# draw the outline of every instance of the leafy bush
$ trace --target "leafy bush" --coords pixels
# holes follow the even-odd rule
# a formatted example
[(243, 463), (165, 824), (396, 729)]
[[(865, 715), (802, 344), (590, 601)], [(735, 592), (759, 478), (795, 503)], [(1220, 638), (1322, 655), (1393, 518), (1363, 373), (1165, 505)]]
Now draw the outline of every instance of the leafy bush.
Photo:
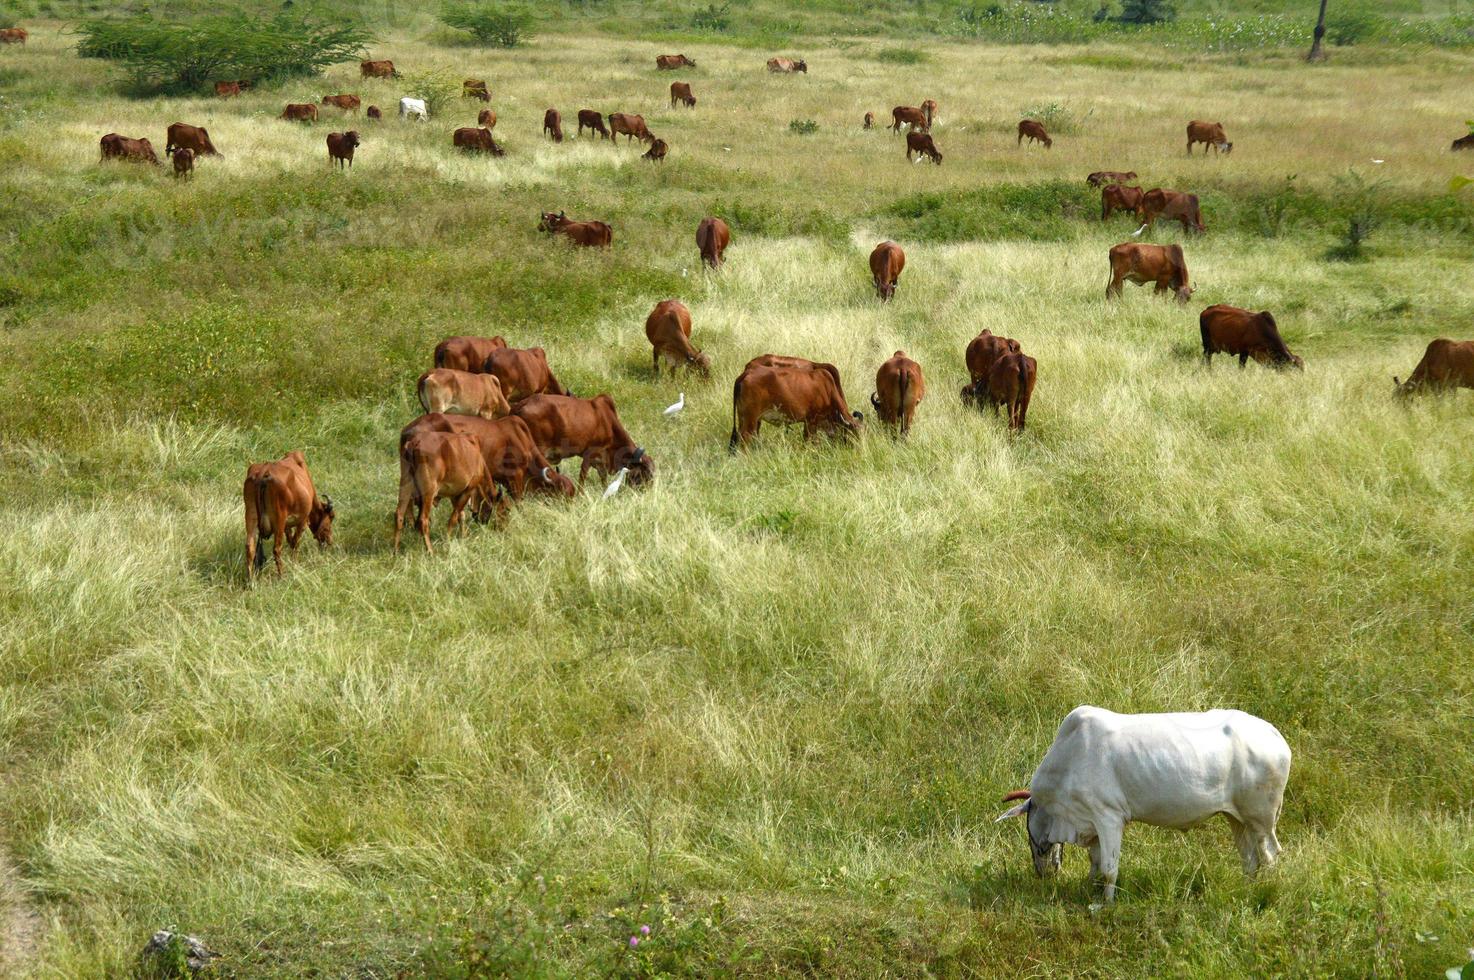
[(457, 104), (462, 92), (461, 75), (448, 68), (436, 68), (404, 73), (401, 82), (406, 95), (423, 100), (432, 120), (448, 113)]
[(924, 51), (915, 48), (905, 47), (892, 47), (882, 49), (875, 54), (875, 60), (888, 64), (907, 65), (914, 65), (923, 63), (930, 59)]
[(315, 75), (331, 64), (360, 58), (373, 35), (358, 26), (328, 26), (282, 11), (267, 19), (240, 12), (207, 16), (185, 23), (165, 23), (145, 14), (121, 19), (102, 19), (83, 22), (77, 29), (79, 56), (118, 61), (128, 70), (136, 85), (143, 89), (186, 91), (198, 89), (217, 79), (240, 79), (254, 82)]
[(1078, 133), (1084, 120), (1093, 113), (1093, 109), (1089, 110), (1083, 119), (1077, 120), (1072, 111), (1067, 106), (1057, 103), (1048, 103), (1043, 105), (1027, 106), (1020, 110), (1020, 118), (1039, 121), (1051, 134), (1068, 135)]
[(450, 27), (469, 32), (481, 44), (505, 48), (518, 47), (532, 38), (530, 13), (518, 6), (492, 3), (459, 2), (445, 4), (439, 18)]
[(1387, 182), (1383, 180), (1369, 182), (1354, 169), (1336, 180), (1347, 207), (1346, 222), (1341, 235), (1341, 241), (1329, 251), (1328, 257), (1343, 261), (1355, 261), (1364, 257), (1364, 241), (1383, 223), (1383, 198)]
[(800, 120), (795, 119), (790, 121), (789, 126), (790, 131), (796, 134), (803, 135), (809, 135), (817, 132), (819, 128), (819, 124), (813, 119)]
[(1371, 38), (1377, 33), (1380, 25), (1378, 17), (1354, 10), (1348, 13), (1341, 14), (1331, 19), (1327, 26), (1326, 39), (1332, 44), (1338, 46), (1351, 46)]
[(730, 25), (729, 10), (731, 6), (730, 2), (718, 4), (713, 2), (698, 10), (691, 15), (691, 24), (693, 28), (718, 32), (723, 32), (729, 29)]
[(1124, 0), (1121, 13), (1117, 18), (1121, 23), (1143, 25), (1156, 24), (1175, 20), (1177, 15), (1176, 8), (1165, 0)]

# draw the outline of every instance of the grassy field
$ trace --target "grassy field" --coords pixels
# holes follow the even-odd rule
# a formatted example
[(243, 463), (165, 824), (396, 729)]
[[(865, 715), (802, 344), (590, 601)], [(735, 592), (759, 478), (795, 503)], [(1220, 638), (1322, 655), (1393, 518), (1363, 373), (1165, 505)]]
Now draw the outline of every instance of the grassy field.
[[(1399, 404), (1390, 396), (1433, 336), (1471, 337), (1470, 200), (1448, 194), (1474, 55), (1357, 46), (1312, 69), (1292, 51), (1207, 56), (1147, 46), (1000, 47), (928, 43), (918, 64), (898, 64), (891, 40), (807, 38), (779, 51), (692, 44), (697, 110), (670, 110), (653, 43), (555, 31), (512, 53), (444, 45), (433, 28), (389, 33), (372, 54), (488, 79), (507, 157), (473, 160), (451, 151), (449, 129), (475, 119), (470, 101), (427, 125), (367, 124), (352, 173), (330, 171), (323, 141), (336, 119), (306, 129), (274, 119), (282, 104), (347, 90), (392, 107), (398, 87), (358, 81), (354, 66), (231, 101), (124, 98), (106, 65), (73, 57), (61, 22), (41, 22), (27, 47), (0, 53), (0, 828), (45, 937), (10, 967), (43, 976), (118, 976), (154, 929), (172, 925), (207, 940), (231, 975), (1431, 976), (1464, 961), (1474, 940), (1474, 814), (1470, 807), (1474, 571), (1469, 393)], [(1128, 712), (1238, 706), (1277, 724), (1295, 752), (1275, 871), (1248, 883), (1221, 820), (1184, 835), (1142, 827), (1127, 832), (1118, 903), (1095, 908), (1078, 851), (1054, 881), (1034, 879), (1020, 827), (992, 825), (1002, 793), (1025, 784), (1064, 713), (1084, 702)], [(506, 527), (396, 558), (388, 549), (398, 429), (418, 412), (412, 386), (439, 338), (464, 332), (546, 347), (555, 372), (580, 395), (607, 391), (658, 467), (647, 492), (524, 504)], [(731, 378), (765, 350), (833, 360), (862, 407), (879, 363), (900, 347), (922, 362), (930, 386), (911, 439), (811, 445), (769, 427), (751, 453), (727, 456)], [(1127, 218), (1101, 228), (1086, 172), (1134, 168), (1144, 183), (1200, 192), (1209, 233), (1184, 242), (1198, 292), (1185, 309), (1136, 288), (1105, 304), (1106, 250), (1135, 230)], [(295, 447), (340, 509), (334, 550), (305, 547), (283, 579), (245, 588), (239, 486), (246, 464)], [(1016, 438), (959, 403), (965, 342), (984, 327), (1018, 338), (1040, 365), (1028, 432)], [(1196, 312), (1217, 301), (1274, 312), (1304, 374), (1200, 366)], [(207, 126), (225, 158), (200, 161), (194, 181), (96, 160), (102, 132), (163, 139), (175, 119)], [(640, 111), (672, 149), (663, 167), (641, 162), (637, 146), (537, 138), (544, 107)], [(641, 324), (653, 303), (673, 295), (689, 303), (714, 380), (652, 378)], [(862, 114), (938, 99), (943, 167), (907, 165), (898, 136), (859, 129)], [(613, 224), (613, 250), (575, 253), (535, 231), (544, 208)], [(889, 236), (910, 258), (895, 303), (875, 302), (864, 257)], [(720, 275), (700, 270), (692, 234), (706, 213), (726, 215), (735, 237)], [(1183, 155), (1187, 119), (1222, 119), (1237, 147), (1227, 159)], [(1365, 200), (1382, 219), (1361, 262), (1327, 257)], [(1020, 114), (1057, 105), (1054, 150), (1015, 148)], [(809, 76), (769, 76), (769, 53), (807, 56)], [(684, 390), (689, 408), (672, 421), (660, 412)]]

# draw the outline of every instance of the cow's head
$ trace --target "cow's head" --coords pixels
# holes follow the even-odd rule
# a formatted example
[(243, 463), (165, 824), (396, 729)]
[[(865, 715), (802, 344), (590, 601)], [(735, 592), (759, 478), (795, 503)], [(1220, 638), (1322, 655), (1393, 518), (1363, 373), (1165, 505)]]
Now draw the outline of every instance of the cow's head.
[(795, 66), (795, 70), (807, 74), (807, 65), (805, 60), (799, 60)]
[(965, 406), (971, 406), (975, 404), (977, 399), (977, 387), (983, 382), (978, 382), (965, 385), (961, 388), (960, 395), (962, 401)]
[(1231, 154), (1233, 147), (1233, 143), (1225, 141), (1219, 144), (1219, 150), (1225, 154)]
[(616, 453), (614, 462), (617, 467), (628, 468), (627, 480), (631, 487), (638, 487), (646, 484), (653, 480), (654, 472), (654, 465), (653, 460), (643, 448), (637, 446), (622, 453)]
[(684, 55), (680, 55), (681, 58), (687, 66), (696, 67), (697, 64), (694, 59), (692, 59)]
[(1304, 371), (1304, 365), (1303, 358), (1290, 352), (1287, 359), (1281, 362), (1282, 367), (1287, 365), (1301, 371)]
[(349, 145), (355, 148), (361, 146), (360, 134), (356, 131), (350, 130), (344, 134)]
[(538, 226), (539, 230), (547, 232), (554, 232), (566, 222), (566, 213), (561, 211), (556, 214), (549, 212), (542, 212), (540, 221)]
[(539, 487), (550, 492), (571, 498), (576, 495), (576, 487), (570, 479), (554, 468), (548, 466), (541, 469), (537, 477), (537, 483)]
[(996, 818), (995, 823), (1018, 816), (1025, 816), (1031, 855), (1036, 873), (1039, 877), (1047, 877), (1058, 871), (1061, 863), (1063, 844), (1053, 840), (1051, 834), (1051, 820), (1046, 809), (1036, 804), (1028, 790), (1009, 792), (1004, 798), (1004, 802), (1021, 801)]
[(710, 378), (710, 357), (703, 352), (695, 351), (687, 357), (687, 365), (694, 369), (704, 378)]
[(332, 545), (332, 530), (335, 513), (334, 506), (330, 498), (326, 495), (320, 495), (309, 515), (308, 521), (311, 532), (320, 545), (325, 547)]

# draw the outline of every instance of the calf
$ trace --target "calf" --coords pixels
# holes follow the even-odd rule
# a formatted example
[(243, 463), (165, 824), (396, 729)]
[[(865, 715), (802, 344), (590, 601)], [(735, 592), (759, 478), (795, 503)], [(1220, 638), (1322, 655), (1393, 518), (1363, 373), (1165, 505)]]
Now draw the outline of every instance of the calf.
[(578, 457), (582, 460), (578, 479), (581, 485), (591, 467), (605, 480), (622, 469), (627, 471), (627, 481), (633, 488), (645, 485), (653, 479), (654, 467), (652, 458), (636, 444), (622, 425), (613, 401), (606, 393), (590, 399), (582, 399), (560, 394), (546, 394), (527, 398), (513, 405), (513, 413), (527, 424), (536, 445), (554, 465), (564, 459)]
[(1103, 187), (1101, 193), (1102, 206), (1101, 221), (1106, 221), (1115, 211), (1123, 211), (1139, 216), (1141, 209), (1144, 193), (1140, 187), (1130, 187), (1115, 183)]
[(696, 232), (696, 242), (702, 261), (714, 270), (720, 268), (724, 260), (724, 252), (730, 241), (730, 228), (723, 219), (711, 216), (701, 219)]
[(871, 403), (881, 421), (892, 426), (899, 424), (899, 433), (904, 436), (909, 433), (915, 410), (925, 394), (925, 386), (923, 374), (919, 364), (905, 355), (904, 351), (896, 351), (893, 356), (881, 365), (876, 376), (876, 391), (871, 397)]
[(0, 44), (26, 44), (29, 35), (26, 29), (18, 27), (0, 29)]
[(864, 115), (862, 128), (865, 130), (871, 130), (874, 126), (875, 117), (873, 112), (867, 111)]
[(597, 133), (603, 138), (613, 139), (605, 125), (602, 117), (596, 110), (588, 109), (580, 109), (578, 113), (578, 129), (577, 136), (581, 137), (585, 127)]
[(647, 318), (645, 325), (646, 336), (652, 346), (652, 365), (656, 377), (660, 377), (660, 363), (663, 357), (671, 366), (672, 375), (682, 365), (697, 370), (703, 378), (709, 377), (710, 360), (708, 356), (693, 347), (690, 342), (692, 324), (689, 309), (678, 300), (670, 299), (658, 303)]
[(168, 126), (165, 153), (171, 153), (174, 147), (185, 147), (193, 150), (196, 156), (222, 156), (213, 145), (206, 129), (183, 123), (177, 122)]
[(1128, 172), (1100, 171), (1091, 173), (1087, 178), (1087, 182), (1092, 188), (1111, 184), (1126, 184), (1137, 179), (1137, 175), (1135, 171)]
[(673, 109), (678, 103), (690, 108), (696, 106), (696, 99), (691, 90), (689, 83), (683, 82), (673, 82), (670, 87), (670, 105)]
[(1138, 209), (1144, 222), (1134, 235), (1139, 236), (1153, 225), (1158, 218), (1178, 220), (1186, 231), (1202, 233), (1205, 229), (1197, 195), (1155, 188), (1142, 195)]
[(1451, 152), (1457, 152), (1470, 149), (1474, 149), (1474, 132), (1472, 132), (1454, 141), (1451, 146)]
[(429, 534), (433, 508), (440, 499), (452, 500), (452, 510), (447, 527), (448, 534), (454, 531), (466, 507), (478, 494), (490, 501), (497, 496), (477, 441), (473, 436), (455, 432), (421, 431), (411, 435), (400, 447), (400, 482), (392, 549), (398, 553), (406, 513), (413, 502), (417, 507), (417, 522), (427, 553), (433, 553)]
[(654, 136), (650, 133), (642, 116), (637, 114), (617, 113), (611, 113), (608, 117), (609, 129), (612, 134), (611, 140), (622, 134), (627, 136), (627, 142), (638, 137), (643, 142), (649, 142), (654, 140)]
[(1025, 426), (1027, 412), (1035, 383), (1037, 366), (1035, 359), (1020, 352), (1008, 352), (999, 357), (993, 364), (985, 380), (986, 395), (996, 414), (1000, 406), (1007, 409), (1010, 430), (1022, 430)]
[(1124, 825), (1133, 822), (1185, 830), (1222, 813), (1228, 818), (1246, 875), (1274, 862), (1281, 849), (1275, 833), (1291, 762), (1291, 751), (1280, 733), (1268, 722), (1237, 710), (1130, 715), (1082, 705), (1066, 716), (1027, 789), (1006, 794), (1004, 802), (1020, 801), (996, 819), (1024, 816), (1035, 871), (1041, 878), (1058, 870), (1064, 843), (1086, 847), (1091, 856), (1091, 878), (1103, 882), (1105, 901), (1114, 900)]
[(278, 577), (282, 574), (282, 546), (284, 537), (295, 554), (303, 528), (309, 529), (321, 547), (331, 546), (334, 509), (330, 498), (317, 494), (302, 451), (291, 451), (278, 461), (250, 464), (243, 486), (246, 539), (246, 561), (248, 580), (265, 562), (265, 552), (257, 547), (259, 538), (273, 539), (273, 556)]
[(399, 99), (398, 108), (398, 115), (401, 120), (412, 117), (421, 122), (427, 121), (429, 116), (427, 104), (424, 100), (406, 97)]
[(504, 150), (493, 138), (491, 130), (486, 128), (474, 128), (465, 127), (456, 129), (453, 133), (453, 146), (471, 152), (487, 153), (495, 157), (504, 156)]
[[(399, 439), (402, 447), (413, 434), (423, 431), (458, 432), (472, 436), (476, 441), (493, 482), (507, 491), (514, 501), (521, 501), (527, 489), (568, 497), (576, 495), (576, 488), (570, 480), (554, 469), (535, 444), (526, 423), (514, 416), (488, 420), (478, 416), (433, 413), (423, 415), (406, 426)], [(497, 510), (505, 517), (505, 501), (499, 499)], [(477, 515), (484, 519), (487, 515), (484, 508)]]
[(356, 114), (360, 109), (361, 101), (358, 96), (351, 94), (337, 94), (339, 95), (323, 96), (320, 104), (333, 106), (341, 110), (345, 113), (350, 112)]
[(496, 376), (506, 397), (511, 403), (539, 393), (562, 395), (569, 394), (551, 372), (543, 348), (517, 349), (504, 347), (492, 350), (482, 364), (482, 373)]
[(1200, 332), (1206, 367), (1211, 368), (1211, 358), (1214, 353), (1237, 355), (1242, 369), (1250, 357), (1260, 364), (1278, 367), (1291, 366), (1303, 371), (1303, 359), (1290, 352), (1279, 333), (1273, 316), (1267, 311), (1255, 313), (1241, 308), (1220, 304), (1206, 308), (1200, 315)]
[(898, 283), (898, 279), (905, 266), (905, 254), (901, 247), (892, 241), (887, 240), (879, 243), (868, 258), (874, 285), (881, 300), (888, 301), (894, 296)]
[(555, 143), (561, 143), (564, 137), (561, 125), (561, 114), (554, 108), (550, 108), (545, 111), (543, 123), (543, 132), (552, 138)]
[(783, 363), (791, 359), (768, 356), (751, 362), (733, 384), (733, 427), (729, 440), (729, 451), (735, 452), (739, 446), (746, 446), (758, 433), (763, 421), (778, 424), (802, 423), (805, 440), (819, 433), (852, 435), (858, 433), (863, 423), (863, 415), (850, 412), (838, 380), (838, 372), (830, 365), (800, 366), (812, 363), (799, 361), (792, 366)]
[(612, 228), (606, 223), (599, 221), (575, 222), (566, 218), (566, 214), (560, 211), (559, 213), (543, 212), (538, 226), (541, 231), (563, 234), (577, 246), (608, 248), (612, 246)]
[(668, 145), (663, 139), (655, 138), (651, 143), (650, 147), (646, 153), (642, 155), (642, 158), (654, 162), (663, 162), (668, 152)]
[(242, 82), (238, 81), (218, 81), (214, 83), (214, 91), (217, 96), (223, 98), (235, 97), (240, 95), (242, 90)]
[(182, 177), (192, 177), (195, 156), (193, 151), (188, 148), (176, 148), (172, 154), (173, 172), (176, 179)]
[(319, 117), (319, 109), (317, 104), (287, 104), (279, 118), (291, 121), (316, 122)]
[(362, 144), (359, 135), (356, 131), (349, 131), (345, 133), (329, 133), (326, 139), (331, 165), (351, 168), (355, 149)]
[(486, 81), (479, 79), (465, 79), (463, 83), (463, 97), (476, 99), (485, 102), (491, 101)]
[(361, 62), (360, 69), (362, 78), (399, 78), (400, 76), (391, 60), (370, 60)]
[(767, 71), (774, 73), (807, 73), (807, 65), (805, 60), (796, 60), (785, 57), (772, 57), (767, 62)]
[(942, 165), (942, 154), (936, 147), (931, 136), (927, 133), (912, 131), (907, 133), (906, 139), (907, 147), (906, 154), (908, 161), (912, 160), (913, 153), (917, 154), (916, 163), (929, 156), (936, 165)]
[(1156, 294), (1172, 292), (1179, 303), (1187, 303), (1193, 293), (1181, 245), (1164, 245), (1123, 243), (1112, 247), (1109, 252), (1111, 278), (1106, 290), (1106, 299), (1117, 298), (1121, 295), (1123, 280), (1140, 285), (1154, 282)]
[(1209, 122), (1194, 120), (1187, 124), (1187, 152), (1191, 156), (1195, 142), (1205, 144), (1204, 156), (1211, 145), (1216, 155), (1220, 151), (1226, 154), (1232, 153), (1233, 144), (1227, 141), (1222, 124), (1217, 122)]
[(510, 414), (510, 405), (504, 396), (500, 380), (493, 375), (440, 368), (421, 374), (417, 384), (417, 395), (425, 412), (476, 415), (489, 420)]
[(970, 377), (970, 383), (962, 389), (963, 404), (972, 404), (985, 398), (987, 393), (987, 380), (995, 363), (1004, 355), (1022, 351), (1017, 340), (993, 334), (989, 329), (985, 329), (970, 341), (965, 351), (965, 361)]
[(433, 361), (435, 367), (473, 373), (483, 373), (485, 360), (495, 350), (507, 347), (505, 340), (501, 337), (454, 336), (441, 341), (434, 350)]
[(920, 107), (925, 115), (928, 131), (933, 123), (935, 115), (938, 109), (938, 103), (932, 99), (928, 99), (922, 102)]
[(371, 105), (366, 108), (365, 114), (367, 119), (373, 121), (382, 121), (382, 110), (376, 105)]
[(924, 111), (918, 107), (902, 106), (895, 106), (892, 111), (893, 124), (891, 128), (893, 132), (898, 133), (903, 125), (908, 125), (908, 132), (917, 131), (927, 131), (929, 127)]
[(148, 138), (128, 138), (116, 133), (109, 133), (100, 138), (101, 162), (112, 159), (151, 163), (156, 165), (160, 163)]
[(478, 114), (478, 125), (490, 129), (494, 129), (497, 121), (497, 115), (495, 111), (489, 108), (483, 108)]
[(675, 55), (660, 55), (655, 58), (658, 70), (672, 70), (684, 67), (696, 67), (696, 62), (683, 54)]
[(1052, 140), (1041, 123), (1034, 120), (1021, 120), (1018, 125), (1017, 130), (1018, 136), (1016, 145), (1021, 145), (1023, 139), (1027, 137), (1033, 142), (1040, 142), (1047, 148), (1052, 148)]
[(1406, 396), (1425, 390), (1444, 391), (1456, 388), (1474, 388), (1474, 341), (1456, 341), (1440, 338), (1429, 343), (1423, 357), (1405, 384), (1394, 376), (1398, 394)]

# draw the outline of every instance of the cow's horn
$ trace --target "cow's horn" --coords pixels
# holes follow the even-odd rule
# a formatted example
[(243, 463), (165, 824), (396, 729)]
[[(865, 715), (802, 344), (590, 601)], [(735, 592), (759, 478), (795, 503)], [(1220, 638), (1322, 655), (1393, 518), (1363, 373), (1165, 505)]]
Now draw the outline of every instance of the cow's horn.
[(1030, 790), (1016, 790), (1008, 793), (1004, 796), (1002, 802), (1012, 802), (1017, 800), (1030, 799), (1032, 794)]
[(858, 411), (852, 411), (852, 416), (855, 420), (859, 421), (863, 421), (863, 414)]
[(872, 393), (870, 397), (870, 402), (873, 408), (878, 412), (880, 409), (880, 405), (876, 394)]
[(331, 499), (328, 495), (324, 494), (322, 496), (322, 505), (324, 510), (329, 514), (333, 513), (334, 509)]
[(637, 445), (631, 458), (631, 463), (638, 463), (645, 455), (645, 450)]
[(552, 482), (550, 474), (550, 467), (546, 466), (542, 468), (541, 473), (542, 479), (546, 482), (550, 483)]
[(1401, 388), (1402, 383), (1398, 377), (1394, 375), (1394, 384)]

